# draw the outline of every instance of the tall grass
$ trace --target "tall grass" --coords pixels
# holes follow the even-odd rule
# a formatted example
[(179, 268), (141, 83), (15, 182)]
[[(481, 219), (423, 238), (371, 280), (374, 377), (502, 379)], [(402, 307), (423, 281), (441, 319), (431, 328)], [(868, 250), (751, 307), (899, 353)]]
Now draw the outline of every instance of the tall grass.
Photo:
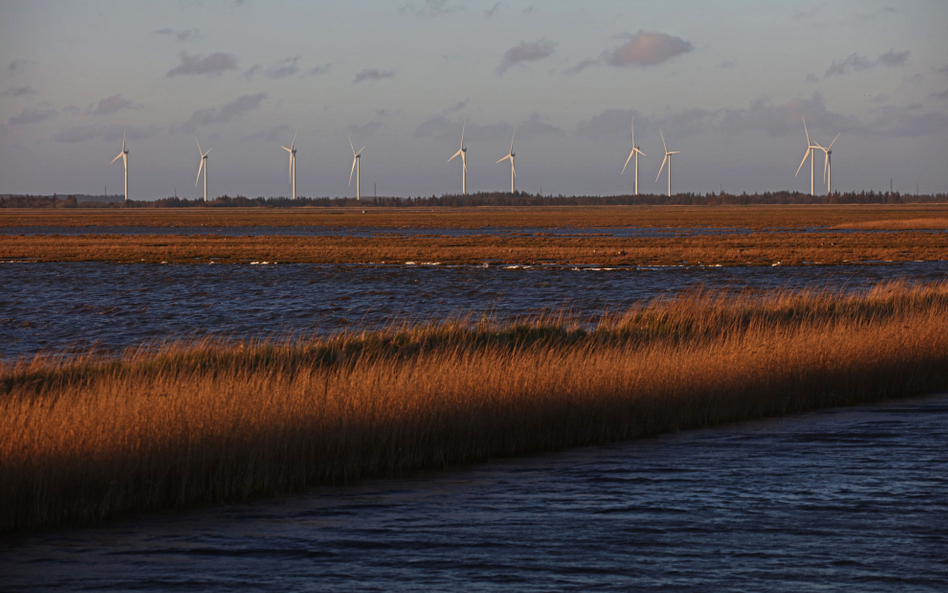
[(948, 283), (918, 286), (891, 283), (859, 296), (788, 291), (772, 295), (701, 293), (646, 304), (586, 326), (568, 318), (527, 320), (505, 325), (470, 319), (337, 336), (326, 340), (208, 341), (138, 348), (115, 360), (38, 358), (10, 363), (0, 369), (0, 530), (17, 530), (99, 519), (134, 510), (170, 508), (193, 503), (235, 501), (262, 494), (297, 490), (314, 483), (334, 483), (578, 445), (586, 445), (817, 408), (915, 394), (948, 387)]

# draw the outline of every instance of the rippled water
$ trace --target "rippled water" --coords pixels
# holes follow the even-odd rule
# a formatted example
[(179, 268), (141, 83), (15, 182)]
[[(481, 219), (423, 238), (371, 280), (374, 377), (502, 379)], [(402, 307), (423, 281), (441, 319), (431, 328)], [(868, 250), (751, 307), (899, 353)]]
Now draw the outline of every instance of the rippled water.
[(0, 573), (5, 591), (89, 590), (102, 591), (327, 591), (331, 590), (548, 591), (946, 591), (948, 580), (948, 393), (934, 396), (681, 433), (654, 439), (488, 463), (465, 469), (343, 487), (314, 489), (300, 495), (248, 505), (194, 510), (180, 514), (144, 515), (105, 525), (0, 539)]
[(636, 268), (457, 266), (270, 265), (266, 266), (75, 263), (0, 263), (0, 356), (10, 358), (50, 350), (98, 348), (109, 351), (151, 340), (182, 338), (210, 333), (255, 336), (333, 332), (346, 328), (379, 328), (396, 317), (420, 320), (463, 314), (508, 319), (517, 315), (566, 310), (585, 317), (623, 309), (635, 302), (700, 286), (735, 289), (750, 287), (765, 291), (781, 288), (864, 290), (888, 279), (941, 280), (948, 277), (948, 261), (866, 266), (746, 267), (715, 268), (687, 267)]

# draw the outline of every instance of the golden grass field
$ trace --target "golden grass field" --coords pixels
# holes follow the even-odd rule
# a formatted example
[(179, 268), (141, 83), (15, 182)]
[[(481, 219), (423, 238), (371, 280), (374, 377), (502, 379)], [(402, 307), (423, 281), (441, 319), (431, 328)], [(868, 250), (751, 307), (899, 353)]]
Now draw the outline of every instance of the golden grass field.
[[(287, 235), (232, 237), (214, 235), (100, 235), (56, 236), (0, 235), (0, 260), (83, 261), (170, 263), (242, 263), (261, 261), (292, 263), (375, 263), (438, 262), (446, 264), (541, 264), (545, 263), (603, 265), (788, 265), (869, 262), (940, 261), (948, 258), (948, 233), (931, 231), (948, 230), (948, 205), (903, 205), (895, 206), (551, 207), (535, 208), (371, 208), (364, 211), (350, 208), (246, 209), (199, 208), (183, 209), (34, 210), (0, 209), (0, 227), (40, 225), (84, 227), (89, 225), (154, 227), (201, 226), (321, 226), (339, 231), (328, 236), (304, 237)], [(723, 229), (712, 235), (682, 235), (636, 239), (595, 236), (596, 227), (696, 228)], [(515, 228), (582, 228), (586, 236), (516, 236)], [(508, 228), (514, 235), (501, 237), (487, 233), (452, 238), (438, 229)], [(347, 236), (347, 229), (372, 226), (380, 233), (368, 239)], [(431, 228), (424, 236), (406, 236), (384, 231), (399, 228)]]
[(299, 341), (210, 341), (138, 348), (114, 359), (37, 357), (0, 366), (0, 532), (106, 519), (127, 512), (243, 500), (266, 494), (299, 490), (311, 484), (338, 483), (579, 445), (589, 445), (741, 420), (948, 389), (948, 283), (917, 286), (888, 283), (860, 296), (801, 292), (685, 295), (594, 320), (540, 319), (505, 325), (472, 319)]
[(912, 229), (948, 229), (948, 204), (909, 204), (903, 205), (675, 206), (581, 206), (434, 208), (313, 208), (267, 209), (263, 208), (111, 209), (0, 209), (0, 227), (43, 225), (60, 226), (134, 226), (157, 227), (184, 226), (315, 226), (332, 227), (427, 228), (542, 227), (610, 228), (615, 227), (697, 228), (722, 227), (757, 229), (775, 228), (828, 227), (850, 228), (854, 225), (871, 224), (875, 228), (899, 230)]

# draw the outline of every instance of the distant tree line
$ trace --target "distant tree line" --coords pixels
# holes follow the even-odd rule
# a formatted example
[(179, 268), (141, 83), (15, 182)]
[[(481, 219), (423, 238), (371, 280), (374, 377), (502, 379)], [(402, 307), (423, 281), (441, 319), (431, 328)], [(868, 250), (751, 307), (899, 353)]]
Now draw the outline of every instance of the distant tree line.
[(889, 192), (863, 191), (814, 196), (805, 193), (781, 191), (747, 194), (710, 193), (706, 194), (682, 193), (670, 196), (655, 194), (604, 196), (546, 196), (521, 192), (485, 192), (465, 195), (453, 194), (411, 197), (376, 197), (359, 200), (352, 198), (309, 198), (265, 197), (222, 196), (210, 201), (172, 197), (151, 201), (96, 201), (93, 197), (72, 195), (66, 196), (0, 195), (0, 208), (190, 208), (251, 207), (274, 208), (315, 207), (422, 207), (533, 206), (651, 205), (682, 205), (705, 206), (738, 205), (845, 204), (948, 203), (948, 193), (918, 195)]

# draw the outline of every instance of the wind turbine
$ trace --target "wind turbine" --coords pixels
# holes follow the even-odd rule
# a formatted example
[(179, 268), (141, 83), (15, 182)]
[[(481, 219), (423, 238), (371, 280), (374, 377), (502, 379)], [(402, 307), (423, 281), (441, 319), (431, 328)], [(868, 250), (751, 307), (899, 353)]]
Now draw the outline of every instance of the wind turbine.
[(356, 180), (357, 200), (361, 199), (360, 192), (360, 165), (361, 153), (365, 147), (364, 145), (357, 153), (355, 150), (350, 137), (349, 140), (353, 153), (353, 162), (350, 174), (349, 185), (351, 186), (353, 172), (355, 172)]
[(195, 137), (201, 156), (201, 161), (197, 175), (195, 186), (196, 188), (201, 177), (201, 171), (204, 170), (204, 201), (207, 202), (207, 173), (208, 169), (207, 164), (207, 156), (212, 149), (205, 152), (201, 149), (199, 142), (196, 137)]
[(462, 195), (466, 195), (466, 176), (467, 172), (466, 159), (466, 149), (463, 144), (464, 132), (466, 125), (466, 119), (462, 128), (462, 134), (461, 143), (459, 151), (452, 156), (447, 162), (449, 162), (459, 155), (461, 156), (462, 166)]
[(295, 202), (296, 198), (296, 157), (295, 140), (298, 133), (299, 125), (296, 132), (294, 135), (293, 141), (290, 148), (284, 146), (280, 146), (289, 153), (289, 179), (292, 185), (292, 197)]
[(680, 154), (680, 151), (668, 151), (661, 129), (660, 128), (660, 133), (663, 141), (663, 145), (665, 149), (665, 156), (661, 167), (656, 178), (656, 183), (664, 167), (666, 160), (668, 163), (668, 195), (670, 198), (670, 169), (671, 155)]
[(513, 151), (514, 140), (515, 136), (516, 126), (515, 126), (512, 138), (511, 146), (508, 155), (497, 161), (498, 164), (505, 160), (510, 160), (511, 166), (511, 193), (513, 194), (515, 191), (515, 180), (516, 174), (515, 170), (514, 161), (515, 154)]
[(647, 156), (635, 145), (634, 138), (634, 118), (633, 116), (631, 129), (632, 133), (632, 150), (624, 166), (620, 175), (623, 173), (634, 154), (635, 158), (635, 168), (634, 191), (635, 195), (638, 195), (638, 155)]
[(823, 149), (825, 153), (824, 170), (824, 179), (827, 183), (827, 195), (831, 194), (831, 162), (832, 146), (841, 134), (837, 134), (836, 138), (831, 143), (827, 149)]
[(129, 152), (126, 147), (126, 135), (123, 129), (123, 143), (122, 150), (113, 160), (110, 164), (121, 158), (123, 159), (125, 179), (124, 185), (125, 189), (125, 201), (127, 204), (128, 198), (128, 156)]
[(823, 147), (810, 141), (805, 121), (805, 117), (803, 117), (803, 121), (808, 145), (803, 159), (795, 174), (795, 178), (801, 169), (807, 158), (809, 157), (811, 161), (811, 196), (814, 196), (814, 160), (813, 156), (815, 148), (816, 149), (826, 150)]

